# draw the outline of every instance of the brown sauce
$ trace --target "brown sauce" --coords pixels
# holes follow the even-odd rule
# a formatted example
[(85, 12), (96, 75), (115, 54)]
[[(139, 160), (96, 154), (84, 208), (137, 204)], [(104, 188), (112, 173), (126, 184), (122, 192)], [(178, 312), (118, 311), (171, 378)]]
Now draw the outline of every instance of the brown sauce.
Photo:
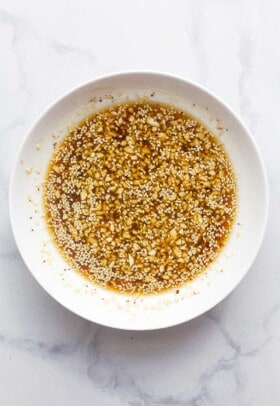
[(67, 135), (52, 156), (44, 184), (44, 204), (47, 223), (57, 247), (71, 266), (95, 283), (104, 287), (127, 293), (154, 293), (181, 286), (206, 270), (217, 257), (229, 236), (235, 216), (237, 199), (236, 182), (231, 163), (222, 146), (206, 127), (190, 116), (174, 107), (148, 102), (139, 102), (110, 107), (90, 117)]

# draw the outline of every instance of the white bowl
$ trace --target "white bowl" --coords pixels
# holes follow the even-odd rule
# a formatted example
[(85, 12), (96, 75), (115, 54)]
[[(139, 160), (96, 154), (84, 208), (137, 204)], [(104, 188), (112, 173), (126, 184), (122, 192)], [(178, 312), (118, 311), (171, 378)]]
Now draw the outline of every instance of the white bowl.
[[(261, 156), (251, 135), (236, 115), (218, 98), (202, 87), (188, 80), (165, 74), (149, 72), (129, 72), (110, 75), (89, 82), (69, 92), (49, 107), (36, 122), (27, 135), (20, 149), (11, 178), (9, 199), (11, 223), (17, 245), (27, 266), (40, 285), (55, 299), (69, 310), (87, 319), (103, 325), (124, 329), (141, 330), (156, 329), (175, 325), (194, 318), (210, 309), (226, 297), (238, 284), (246, 274), (258, 251), (263, 237), (268, 212), (268, 188), (265, 170)], [(52, 242), (43, 217), (41, 184), (43, 180), (53, 148), (53, 144), (62, 138), (71, 127), (81, 121), (84, 117), (105, 106), (144, 96), (152, 100), (173, 104), (196, 117), (212, 130), (224, 145), (231, 159), (237, 176), (239, 200), (237, 218), (230, 239), (216, 262), (203, 274), (180, 289), (178, 294), (175, 290), (166, 293), (149, 296), (128, 296), (104, 290), (92, 284), (68, 267)]]

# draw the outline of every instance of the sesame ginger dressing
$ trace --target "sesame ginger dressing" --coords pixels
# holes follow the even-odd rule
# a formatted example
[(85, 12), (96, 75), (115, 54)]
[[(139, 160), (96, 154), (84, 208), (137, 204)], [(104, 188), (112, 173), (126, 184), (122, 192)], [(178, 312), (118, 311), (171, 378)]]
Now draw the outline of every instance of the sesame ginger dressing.
[(67, 135), (52, 156), (44, 184), (44, 204), (47, 224), (54, 241), (67, 262), (76, 270), (98, 285), (126, 293), (154, 293), (179, 287), (206, 270), (219, 254), (229, 236), (235, 218), (237, 197), (236, 182), (230, 161), (222, 146), (206, 127), (185, 113), (171, 106), (146, 102), (136, 102), (111, 107), (95, 114), (87, 119)]

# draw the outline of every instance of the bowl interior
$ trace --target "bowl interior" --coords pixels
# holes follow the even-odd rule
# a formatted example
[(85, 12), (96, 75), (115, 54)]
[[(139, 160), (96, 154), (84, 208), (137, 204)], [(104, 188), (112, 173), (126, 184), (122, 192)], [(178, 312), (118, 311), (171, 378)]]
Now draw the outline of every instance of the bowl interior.
[[(25, 263), (42, 287), (64, 306), (81, 316), (104, 325), (121, 328), (140, 330), (160, 328), (177, 324), (191, 319), (206, 311), (222, 300), (236, 286), (246, 273), (255, 257), (262, 239), (267, 215), (267, 189), (266, 178), (261, 158), (251, 136), (239, 120), (222, 102), (205, 90), (190, 82), (167, 75), (140, 72), (111, 75), (86, 84), (65, 95), (45, 112), (30, 131), (22, 146), (14, 168), (10, 186), (10, 212), (12, 225), (17, 244)], [(181, 288), (179, 293), (172, 291), (152, 296), (128, 296), (104, 290), (92, 284), (70, 269), (56, 249), (52, 242), (43, 217), (42, 202), (42, 184), (50, 157), (55, 146), (70, 129), (90, 114), (106, 106), (134, 99), (145, 97), (150, 100), (173, 104), (191, 114), (209, 127), (224, 145), (230, 157), (237, 176), (239, 201), (237, 217), (230, 239), (216, 262), (203, 274), (195, 280)]]

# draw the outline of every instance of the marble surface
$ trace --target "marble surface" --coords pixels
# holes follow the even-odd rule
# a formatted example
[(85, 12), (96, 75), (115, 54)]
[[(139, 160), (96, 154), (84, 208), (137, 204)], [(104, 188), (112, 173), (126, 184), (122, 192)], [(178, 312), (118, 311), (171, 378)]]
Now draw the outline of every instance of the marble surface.
[[(279, 110), (280, 104), (280, 3), (275, 0), (204, 0), (142, 0), (62, 1), (0, 0), (1, 81), (0, 196), (0, 405), (46, 406), (50, 405), (161, 406), (206, 405), (275, 406), (280, 404), (279, 368), (280, 310), (280, 276), (279, 225), (280, 175), (279, 166), (280, 130)], [(195, 320), (180, 326), (162, 331), (146, 332), (125, 332), (102, 327), (88, 322), (62, 308), (41, 289), (26, 268), (18, 253), (9, 225), (7, 195), (11, 167), (20, 142), (37, 115), (54, 99), (72, 87), (97, 75), (126, 69), (153, 69), (176, 73), (200, 82), (225, 100), (240, 115), (251, 130), (263, 154), (268, 171), (271, 197), (269, 221), (263, 245), (247, 277), (231, 295), (213, 310)]]

